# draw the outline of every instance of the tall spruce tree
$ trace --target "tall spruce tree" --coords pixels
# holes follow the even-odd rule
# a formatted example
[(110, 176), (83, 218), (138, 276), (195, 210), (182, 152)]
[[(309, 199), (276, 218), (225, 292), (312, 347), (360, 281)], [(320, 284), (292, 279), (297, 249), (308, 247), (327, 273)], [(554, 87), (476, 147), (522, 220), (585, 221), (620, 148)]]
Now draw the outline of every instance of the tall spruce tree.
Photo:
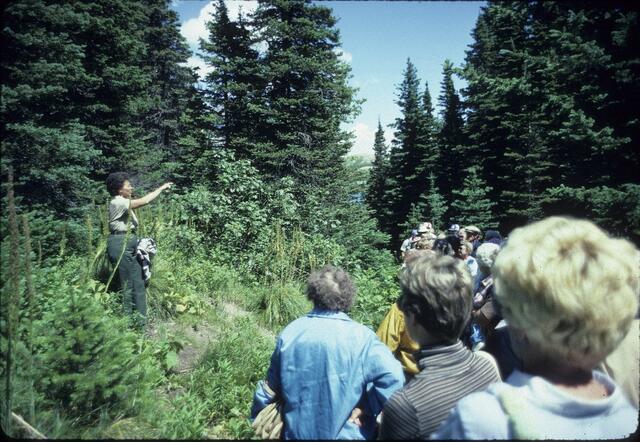
[(217, 117), (217, 123), (214, 132), (221, 144), (235, 152), (237, 159), (252, 159), (252, 145), (256, 137), (255, 122), (259, 117), (250, 110), (256, 105), (264, 86), (258, 75), (258, 51), (252, 47), (254, 40), (247, 26), (246, 19), (241, 16), (236, 20), (231, 20), (224, 0), (218, 0), (212, 19), (207, 24), (209, 35), (209, 41), (201, 41), (200, 46), (206, 62), (213, 68), (206, 78), (207, 87), (205, 93), (207, 102)]
[(385, 180), (388, 170), (388, 157), (387, 146), (385, 141), (383, 128), (379, 119), (377, 129), (375, 136), (373, 148), (374, 152), (374, 160), (369, 172), (368, 187), (365, 199), (380, 227), (383, 228), (385, 199), (384, 201)]
[(131, 2), (124, 0), (97, 0), (92, 2), (73, 2), (74, 9), (85, 18), (83, 29), (74, 34), (83, 48), (83, 63), (85, 71), (91, 78), (91, 87), (68, 97), (80, 105), (88, 132), (88, 141), (102, 152), (104, 161), (98, 164), (94, 176), (102, 180), (107, 173), (116, 170), (123, 170), (136, 174), (145, 169), (148, 158), (147, 152), (152, 149), (152, 136), (143, 129), (145, 117), (154, 108), (148, 92), (152, 77), (146, 66), (146, 33), (148, 21), (145, 5), (141, 2)]
[[(417, 169), (417, 177), (415, 186), (419, 195), (428, 194), (431, 190), (431, 183), (428, 177), (433, 174), (437, 174), (437, 170), (440, 158), (438, 139), (439, 126), (434, 116), (434, 111), (428, 84), (425, 80), (424, 91), (422, 97), (421, 105), (422, 117), (420, 121), (421, 126), (418, 134), (419, 138), (418, 146), (422, 147), (422, 154)], [(423, 219), (428, 216), (427, 207), (422, 199), (418, 198), (416, 206)]]
[[(638, 12), (619, 4), (616, 8), (578, 3), (518, 2), (511, 3), (490, 2), (483, 10), (474, 29), (475, 41), (468, 53), (464, 74), (468, 84), (465, 90), (470, 155), (477, 159), (488, 185), (493, 188), (491, 197), (498, 202), (496, 210), (502, 229), (506, 230), (549, 213), (565, 213), (587, 216), (579, 203), (584, 185), (587, 189), (609, 184), (620, 185), (638, 180), (631, 171), (638, 168), (638, 157), (631, 154), (630, 148), (638, 134), (637, 118), (633, 117), (633, 97), (637, 97), (639, 71), (636, 67), (638, 42), (631, 37), (638, 32)], [(572, 186), (576, 189), (574, 202), (568, 200)], [(618, 199), (617, 192), (612, 188), (611, 199)]]
[(306, 1), (260, 1), (251, 22), (260, 41), (266, 44), (266, 50), (260, 57), (261, 66), (260, 75), (264, 86), (260, 99), (252, 103), (259, 117), (248, 123), (254, 125), (256, 136), (252, 153), (255, 165), (269, 177), (291, 176), (295, 181), (298, 200), (312, 202), (318, 194), (318, 188), (323, 190), (320, 205), (309, 209), (310, 214), (332, 201), (336, 203), (346, 198), (339, 183), (344, 179), (343, 156), (349, 151), (352, 142), (350, 134), (340, 127), (341, 123), (349, 121), (358, 109), (359, 102), (354, 99), (355, 90), (346, 84), (351, 68), (338, 58), (337, 49), (341, 44), (335, 18), (329, 8)]
[(105, 192), (101, 182), (109, 171), (126, 170), (151, 185), (163, 174), (170, 173), (182, 156), (180, 141), (193, 128), (179, 127), (183, 114), (194, 98), (193, 76), (188, 68), (179, 65), (187, 60), (188, 51), (179, 32), (177, 16), (166, 0), (147, 0), (138, 2), (99, 0), (94, 1), (48, 2), (21, 0), (10, 4), (5, 11), (5, 26), (2, 31), (3, 47), (2, 69), (4, 127), (2, 161), (5, 166), (12, 165), (16, 172), (18, 193), (26, 204), (66, 214)]
[(495, 203), (488, 198), (488, 193), (491, 189), (485, 184), (479, 173), (477, 166), (472, 166), (467, 169), (461, 190), (454, 190), (453, 193), (455, 198), (452, 203), (458, 214), (457, 220), (463, 225), (476, 225), (482, 230), (493, 229), (498, 227), (493, 211)]
[(3, 15), (1, 76), (2, 80), (2, 103), (1, 112), (3, 124), (1, 161), (4, 168), (10, 166), (14, 169), (16, 193), (26, 205), (36, 206), (40, 205), (61, 213), (67, 213), (69, 208), (89, 200), (96, 185), (91, 177), (95, 163), (102, 158), (101, 152), (89, 140), (84, 101), (88, 91), (95, 89), (100, 80), (87, 72), (83, 39), (79, 37), (86, 29), (89, 18), (70, 3), (54, 4), (34, 0), (8, 3)]
[[(527, 3), (512, 3), (491, 2), (482, 11), (474, 31), (475, 41), (467, 55), (467, 62), (463, 72), (468, 85), (464, 92), (467, 111), (467, 132), (470, 139), (468, 151), (470, 158), (479, 166), (487, 186), (494, 190), (488, 194), (491, 200), (497, 202), (496, 213), (501, 229), (507, 230), (539, 215), (539, 201), (531, 199), (540, 196), (549, 177), (546, 172), (548, 165), (535, 161), (539, 159), (548, 160), (544, 155), (546, 145), (535, 138), (541, 131), (535, 118), (542, 116), (539, 106), (542, 99), (542, 88), (532, 87), (531, 78), (537, 67), (529, 49), (531, 23)], [(533, 193), (528, 193), (528, 189), (533, 189)]]
[(424, 182), (420, 182), (426, 167), (425, 161), (429, 139), (426, 132), (427, 123), (420, 98), (419, 87), (419, 81), (416, 68), (408, 58), (402, 82), (398, 88), (398, 98), (397, 103), (400, 108), (401, 115), (394, 123), (395, 130), (393, 144), (390, 154), (390, 164), (388, 178), (386, 185), (385, 199), (387, 204), (386, 219), (386, 224), (393, 240), (397, 241), (401, 240), (401, 232), (406, 224), (408, 214), (412, 203), (417, 203), (420, 194), (424, 187)]
[[(439, 152), (438, 185), (445, 200), (450, 202), (453, 198), (453, 190), (459, 188), (461, 183), (461, 172), (466, 166), (464, 143), (462, 109), (461, 102), (453, 83), (453, 65), (449, 60), (445, 60), (443, 67), (443, 79), (441, 85), (441, 93), (439, 97), (439, 103), (441, 107), (442, 126), (439, 133)], [(457, 214), (450, 211), (446, 214), (448, 219)]]
[(145, 151), (142, 168), (138, 172), (144, 174), (146, 182), (169, 178), (179, 178), (178, 173), (182, 159), (185, 152), (181, 146), (183, 137), (189, 137), (193, 128), (184, 117), (192, 102), (199, 99), (195, 85), (197, 78), (191, 68), (185, 65), (191, 53), (179, 29), (180, 24), (177, 13), (170, 8), (171, 0), (144, 0), (146, 23), (144, 34), (147, 48), (144, 60), (144, 69), (148, 71), (151, 82), (146, 90), (150, 106), (142, 118), (144, 132), (149, 135), (149, 143)]

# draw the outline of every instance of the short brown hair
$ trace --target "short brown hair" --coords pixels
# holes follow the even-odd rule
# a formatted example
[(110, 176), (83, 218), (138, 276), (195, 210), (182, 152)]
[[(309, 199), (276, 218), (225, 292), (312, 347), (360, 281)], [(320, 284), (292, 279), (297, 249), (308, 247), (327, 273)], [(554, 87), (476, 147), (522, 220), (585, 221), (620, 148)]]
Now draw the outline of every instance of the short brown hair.
[(428, 254), (417, 259), (400, 274), (400, 284), (402, 291), (402, 296), (399, 304), (402, 311), (406, 314), (410, 312), (414, 314), (419, 324), (428, 332), (436, 338), (445, 343), (455, 343), (459, 338), (470, 316), (472, 305), (472, 280), (465, 262), (456, 258), (434, 254)]

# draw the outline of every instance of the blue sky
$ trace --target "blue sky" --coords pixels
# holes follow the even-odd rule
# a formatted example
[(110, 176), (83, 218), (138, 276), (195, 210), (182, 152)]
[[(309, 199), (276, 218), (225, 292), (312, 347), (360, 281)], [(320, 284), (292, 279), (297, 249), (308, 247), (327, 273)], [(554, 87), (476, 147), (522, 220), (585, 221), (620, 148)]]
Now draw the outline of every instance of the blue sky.
[[(393, 129), (386, 126), (401, 114), (395, 102), (397, 98), (397, 87), (401, 82), (407, 59), (411, 59), (417, 69), (422, 89), (426, 80), (434, 103), (437, 104), (442, 76), (442, 64), (448, 57), (457, 67), (463, 63), (466, 51), (472, 40), (471, 33), (484, 1), (435, 1), (431, 2), (405, 1), (323, 1), (318, 3), (331, 8), (335, 16), (339, 18), (337, 26), (340, 31), (343, 53), (342, 58), (351, 65), (352, 71), (351, 85), (359, 88), (358, 97), (366, 99), (361, 114), (345, 127), (357, 136), (351, 154), (372, 156), (373, 141), (378, 119), (382, 122), (387, 140), (392, 140)], [(209, 1), (185, 0), (174, 0), (173, 7), (180, 14), (181, 30), (193, 50), (197, 50), (197, 38), (207, 36), (204, 24), (213, 8)], [(256, 1), (226, 0), (231, 15), (236, 14), (240, 7), (245, 13), (255, 10)], [(202, 72), (207, 69), (195, 54), (190, 60), (191, 65), (200, 67)], [(461, 80), (453, 78), (457, 89), (465, 85)]]

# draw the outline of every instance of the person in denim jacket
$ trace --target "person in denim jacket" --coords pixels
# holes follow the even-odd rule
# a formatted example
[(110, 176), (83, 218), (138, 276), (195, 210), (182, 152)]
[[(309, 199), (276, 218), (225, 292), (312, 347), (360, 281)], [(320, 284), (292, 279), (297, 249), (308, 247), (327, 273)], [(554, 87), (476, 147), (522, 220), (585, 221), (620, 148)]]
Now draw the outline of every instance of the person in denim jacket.
[[(377, 416), (392, 393), (403, 387), (404, 377), (402, 367), (389, 350), (369, 328), (352, 320), (347, 314), (354, 300), (356, 289), (346, 272), (336, 267), (327, 266), (311, 274), (308, 281), (307, 296), (314, 304), (313, 310), (306, 315), (293, 321), (278, 336), (265, 381), (260, 381), (254, 395), (251, 418), (255, 418), (261, 410), (274, 401), (280, 401), (282, 405), (283, 439), (371, 439), (375, 437)], [(274, 397), (268, 393), (269, 389), (275, 392)]]

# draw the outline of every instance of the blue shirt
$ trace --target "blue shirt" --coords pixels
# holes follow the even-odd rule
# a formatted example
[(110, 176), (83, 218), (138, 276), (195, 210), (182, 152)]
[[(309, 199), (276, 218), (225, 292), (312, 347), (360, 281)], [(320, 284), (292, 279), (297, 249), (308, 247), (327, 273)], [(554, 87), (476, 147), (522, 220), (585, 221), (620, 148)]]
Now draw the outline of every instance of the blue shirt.
[[(491, 384), (485, 391), (471, 394), (459, 401), (439, 430), (431, 435), (431, 439), (478, 439), (482, 440), (495, 439), (567, 439), (571, 440), (592, 439), (617, 439), (629, 437), (638, 428), (638, 410), (634, 408), (613, 380), (604, 374), (594, 371), (593, 375), (597, 381), (606, 387), (609, 396), (599, 399), (588, 400), (571, 395), (550, 383), (546, 379), (515, 370), (504, 383)], [(518, 414), (507, 414), (500, 400), (500, 395), (506, 390), (511, 390), (513, 408)], [(516, 425), (522, 434), (514, 434), (514, 424)], [(514, 395), (518, 402), (513, 402)]]
[[(354, 321), (342, 312), (315, 309), (308, 314), (290, 323), (278, 337), (267, 374), (267, 383), (283, 401), (284, 439), (369, 439), (374, 436), (375, 419), (390, 396), (404, 385), (404, 376), (401, 365), (387, 348), (370, 329)], [(267, 405), (274, 400), (265, 392), (261, 381), (258, 385), (254, 398), (251, 414), (252, 419)], [(347, 421), (356, 406), (360, 406), (367, 415), (361, 428)]]

